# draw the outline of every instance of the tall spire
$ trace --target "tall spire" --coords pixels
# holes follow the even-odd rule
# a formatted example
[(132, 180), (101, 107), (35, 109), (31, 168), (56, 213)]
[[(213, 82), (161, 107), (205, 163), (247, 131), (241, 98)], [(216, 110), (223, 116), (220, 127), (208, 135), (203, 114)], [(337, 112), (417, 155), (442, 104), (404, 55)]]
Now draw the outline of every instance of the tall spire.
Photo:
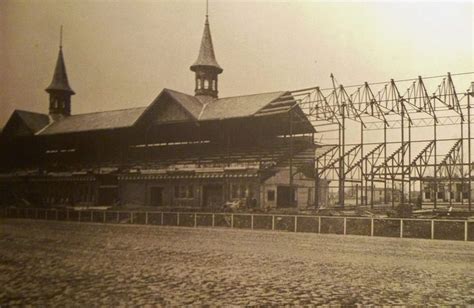
[(197, 59), (193, 65), (189, 68), (194, 72), (201, 67), (207, 67), (216, 70), (216, 72), (221, 73), (224, 71), (218, 64), (215, 56), (210, 29), (208, 15), (206, 15), (205, 24), (199, 54)]
[(223, 72), (223, 69), (218, 64), (215, 56), (209, 24), (208, 9), (208, 5), (206, 0), (206, 15), (204, 29), (198, 57), (194, 64), (190, 68), (190, 70), (196, 73), (196, 82), (195, 93), (196, 95), (216, 97), (218, 92), (217, 87), (217, 75)]
[(49, 86), (44, 90), (50, 94), (50, 103), (49, 110), (51, 115), (61, 115), (66, 116), (70, 115), (71, 109), (71, 104), (70, 97), (75, 94), (69, 84), (62, 49), (62, 25), (60, 31), (59, 51), (53, 78)]
[(50, 91), (63, 91), (68, 92), (72, 95), (76, 94), (71, 88), (69, 84), (62, 50), (62, 27), (61, 25), (60, 33), (60, 37), (59, 52), (54, 73), (53, 78), (50, 85), (46, 89), (47, 92), (50, 93)]

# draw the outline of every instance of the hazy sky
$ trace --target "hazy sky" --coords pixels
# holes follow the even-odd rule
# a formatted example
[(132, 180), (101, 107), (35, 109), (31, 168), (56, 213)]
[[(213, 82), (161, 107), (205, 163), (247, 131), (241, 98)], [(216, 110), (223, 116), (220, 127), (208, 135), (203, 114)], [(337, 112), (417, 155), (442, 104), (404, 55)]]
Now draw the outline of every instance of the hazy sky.
[[(441, 74), (474, 71), (473, 2), (386, 2), (226, 1), (210, 0), (210, 24), (217, 59), (224, 71), (219, 80), (220, 97), (269, 91), (297, 89), (317, 85), (330, 86), (329, 73), (334, 73), (339, 82), (347, 84)], [(73, 114), (148, 105), (164, 87), (193, 94), (194, 77), (189, 68), (197, 56), (204, 23), (205, 1), (21, 1), (2, 0), (0, 6), (0, 127), (4, 124), (14, 108), (48, 113), (48, 96), (44, 89), (50, 84), (58, 51), (59, 27), (64, 24), (64, 54), (70, 83), (76, 94), (72, 102)]]

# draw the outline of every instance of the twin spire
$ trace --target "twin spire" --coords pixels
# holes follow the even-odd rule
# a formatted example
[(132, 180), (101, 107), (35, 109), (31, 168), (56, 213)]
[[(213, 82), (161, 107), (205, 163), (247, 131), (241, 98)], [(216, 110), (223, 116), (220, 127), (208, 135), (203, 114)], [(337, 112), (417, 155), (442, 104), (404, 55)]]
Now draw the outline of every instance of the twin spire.
[[(198, 58), (190, 68), (195, 74), (195, 95), (212, 99), (218, 97), (218, 75), (222, 73), (223, 69), (218, 64), (215, 56), (209, 24), (208, 12), (208, 6), (206, 2), (206, 16), (203, 34), (200, 48)], [(71, 115), (71, 96), (75, 94), (69, 83), (62, 50), (62, 25), (60, 31), (60, 40), (58, 57), (52, 80), (50, 84), (45, 90), (49, 94), (50, 98), (49, 113), (54, 120)]]
[(194, 64), (190, 66), (191, 71), (195, 72), (195, 95), (198, 96), (216, 98), (218, 97), (218, 77), (216, 77), (224, 71), (217, 62), (214, 51), (207, 12), (207, 5), (206, 8), (206, 16), (203, 34), (199, 54), (197, 59)]
[(64, 116), (69, 116), (71, 113), (71, 96), (75, 94), (75, 93), (70, 86), (69, 83), (63, 56), (62, 47), (62, 27), (61, 25), (60, 35), (60, 39), (59, 52), (54, 73), (53, 78), (49, 86), (44, 90), (49, 93), (50, 97), (49, 113), (54, 120), (58, 119)]

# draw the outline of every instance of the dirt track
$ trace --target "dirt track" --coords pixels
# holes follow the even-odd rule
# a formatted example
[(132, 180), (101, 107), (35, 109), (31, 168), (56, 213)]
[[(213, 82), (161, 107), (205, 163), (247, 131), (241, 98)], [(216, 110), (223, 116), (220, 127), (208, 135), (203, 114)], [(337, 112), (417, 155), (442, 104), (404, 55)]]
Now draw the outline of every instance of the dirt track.
[(462, 242), (381, 238), (256, 231), (182, 228), (128, 225), (112, 225), (25, 220), (0, 220), (0, 304), (65, 305), (132, 305), (155, 304), (173, 305), (192, 304), (239, 305), (270, 304), (474, 304), (474, 242)]

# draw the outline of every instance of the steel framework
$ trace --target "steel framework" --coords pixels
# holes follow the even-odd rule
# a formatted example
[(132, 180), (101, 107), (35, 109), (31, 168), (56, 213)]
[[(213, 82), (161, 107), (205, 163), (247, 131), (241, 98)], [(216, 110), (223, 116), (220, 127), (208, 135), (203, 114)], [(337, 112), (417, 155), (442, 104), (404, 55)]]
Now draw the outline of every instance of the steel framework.
[[(356, 184), (356, 204), (374, 207), (374, 191), (383, 191), (383, 204), (415, 203), (424, 208), (437, 208), (443, 205), (455, 206), (472, 212), (472, 190), (473, 170), (471, 126), (471, 100), (474, 95), (474, 82), (470, 82), (470, 88), (461, 93), (456, 90), (453, 78), (470, 78), (474, 72), (463, 73), (402, 80), (370, 84), (366, 82), (361, 85), (343, 87), (331, 74), (332, 88), (313, 87), (290, 91), (286, 98), (295, 101), (312, 123), (316, 130), (315, 140), (337, 140), (337, 144), (320, 141), (315, 155), (316, 195), (320, 194), (320, 180), (324, 179), (330, 182), (337, 181), (337, 185), (331, 187), (337, 191), (337, 206), (344, 208), (350, 185)], [(449, 192), (448, 202), (444, 201), (444, 191), (440, 190), (447, 185)], [(458, 198), (453, 197), (453, 184), (457, 184)], [(452, 134), (447, 138), (439, 138), (439, 132)], [(429, 93), (427, 84), (434, 84), (435, 90)], [(319, 198), (315, 198), (317, 207), (324, 205), (318, 203)], [(352, 132), (360, 130), (358, 138)], [(335, 134), (337, 138), (326, 138)], [(400, 91), (405, 85), (406, 91)], [(373, 136), (367, 139), (369, 132)], [(290, 175), (290, 187), (293, 182)], [(426, 139), (427, 133), (432, 135)], [(354, 138), (354, 142), (346, 141)], [(398, 194), (398, 200), (394, 197)]]

